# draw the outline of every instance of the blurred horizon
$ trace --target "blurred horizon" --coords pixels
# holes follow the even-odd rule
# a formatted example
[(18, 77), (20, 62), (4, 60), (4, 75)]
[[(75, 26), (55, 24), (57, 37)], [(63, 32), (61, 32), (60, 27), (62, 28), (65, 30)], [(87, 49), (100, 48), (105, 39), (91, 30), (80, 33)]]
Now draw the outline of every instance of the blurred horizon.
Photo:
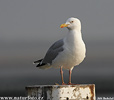
[[(59, 69), (40, 70), (35, 67), (32, 63), (36, 60), (43, 58), (47, 51), (50, 46), (56, 41), (62, 38), (67, 34), (67, 28), (61, 29), (59, 26), (63, 23), (70, 17), (76, 17), (80, 19), (82, 24), (82, 33), (83, 39), (86, 45), (87, 51), (86, 57), (84, 61), (80, 65), (75, 67), (72, 74), (72, 80), (74, 83), (87, 84), (96, 84), (96, 91), (97, 95), (108, 96), (113, 95), (114, 87), (114, 19), (113, 21), (114, 15), (114, 5), (113, 7), (114, 1), (112, 0), (109, 1), (105, 0), (71, 0), (73, 1), (65, 0), (55, 0), (57, 1), (50, 0), (44, 1), (46, 0), (37, 0), (39, 1), (31, 0), (17, 0), (19, 1), (11, 0), (1, 0), (0, 3), (0, 52), (1, 50), (0, 57), (0, 96), (25, 96), (25, 87), (29, 85), (48, 84), (61, 83)], [(64, 76), (66, 83), (68, 80), (68, 71), (64, 69)]]

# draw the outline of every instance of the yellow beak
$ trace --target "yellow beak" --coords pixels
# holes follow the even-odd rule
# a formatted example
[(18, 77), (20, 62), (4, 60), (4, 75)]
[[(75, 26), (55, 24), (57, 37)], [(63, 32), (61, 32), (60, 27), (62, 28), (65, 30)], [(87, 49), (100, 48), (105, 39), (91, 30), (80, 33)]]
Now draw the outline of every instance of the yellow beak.
[(65, 24), (61, 24), (60, 27), (61, 28), (67, 27), (69, 25), (67, 24), (63, 23)]

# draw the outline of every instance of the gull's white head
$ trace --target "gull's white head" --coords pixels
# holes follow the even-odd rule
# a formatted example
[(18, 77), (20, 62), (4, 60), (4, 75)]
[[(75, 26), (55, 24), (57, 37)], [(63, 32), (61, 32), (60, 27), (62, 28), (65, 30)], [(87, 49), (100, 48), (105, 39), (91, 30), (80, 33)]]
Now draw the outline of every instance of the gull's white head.
[(72, 18), (70, 18), (66, 21), (67, 22), (63, 24), (59, 27), (63, 28), (66, 27), (70, 30), (75, 30), (73, 29), (80, 31), (81, 31), (81, 23), (79, 19), (71, 17)]

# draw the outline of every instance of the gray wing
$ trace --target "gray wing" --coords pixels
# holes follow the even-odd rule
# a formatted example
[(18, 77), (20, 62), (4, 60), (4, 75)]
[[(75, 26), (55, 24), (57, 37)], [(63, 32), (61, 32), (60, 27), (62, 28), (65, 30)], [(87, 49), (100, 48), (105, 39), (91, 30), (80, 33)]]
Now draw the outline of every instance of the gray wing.
[(57, 57), (58, 54), (64, 50), (63, 48), (64, 42), (62, 38), (61, 40), (59, 40), (52, 45), (47, 52), (43, 60), (43, 63), (50, 63), (51, 64), (53, 60)]

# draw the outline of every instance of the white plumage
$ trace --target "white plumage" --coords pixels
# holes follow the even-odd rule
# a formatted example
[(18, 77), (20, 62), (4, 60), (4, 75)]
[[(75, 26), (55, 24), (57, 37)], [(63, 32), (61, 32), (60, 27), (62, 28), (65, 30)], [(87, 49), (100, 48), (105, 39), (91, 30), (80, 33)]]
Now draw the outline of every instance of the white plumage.
[(69, 80), (69, 84), (71, 84), (71, 73), (74, 66), (78, 65), (84, 60), (86, 52), (86, 50), (84, 42), (82, 38), (81, 29), (81, 21), (80, 23), (79, 19), (75, 18), (70, 18), (65, 22), (67, 23), (63, 24), (60, 26), (61, 28), (66, 27), (68, 28), (68, 34), (62, 39), (56, 42), (51, 46), (46, 54), (46, 56), (42, 59), (34, 62), (36, 62), (40, 63), (36, 66), (42, 69), (44, 69), (52, 67), (57, 68), (61, 68), (62, 84), (64, 84), (62, 68), (70, 70), (69, 71), (69, 75), (70, 73)]
[(52, 63), (52, 67), (58, 68), (56, 67), (60, 68), (61, 65), (64, 69), (71, 69), (75, 66), (78, 65), (84, 60), (85, 56), (86, 48), (85, 50), (85, 45), (83, 41), (81, 36), (81, 32), (79, 32), (75, 30), (70, 30), (66, 37), (64, 39), (63, 37), (64, 43), (63, 48), (64, 48), (63, 52), (60, 52), (58, 56), (54, 59)]

